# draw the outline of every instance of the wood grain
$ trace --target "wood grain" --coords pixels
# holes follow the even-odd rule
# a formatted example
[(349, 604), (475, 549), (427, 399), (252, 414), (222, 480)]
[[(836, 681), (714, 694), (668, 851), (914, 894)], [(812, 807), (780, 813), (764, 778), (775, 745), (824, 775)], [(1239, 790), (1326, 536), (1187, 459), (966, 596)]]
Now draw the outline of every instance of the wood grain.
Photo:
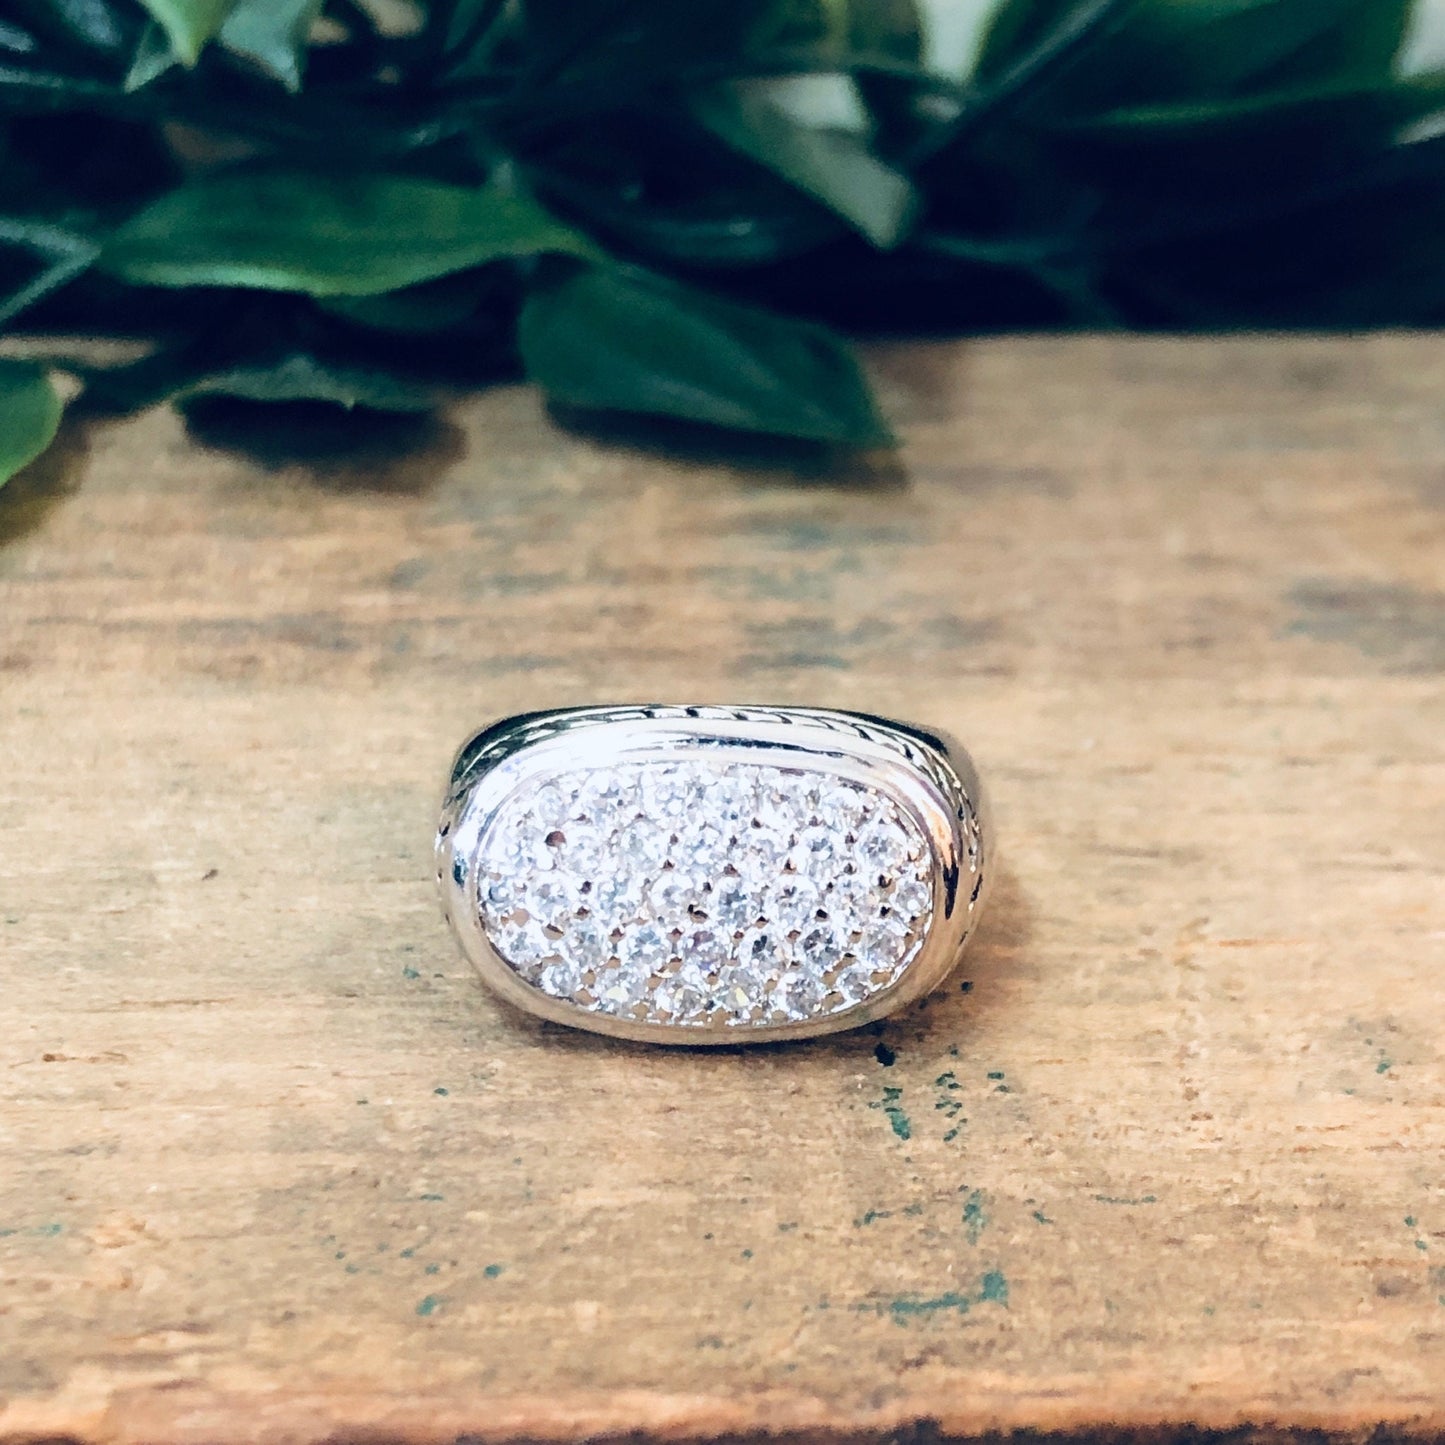
[[(743, 466), (561, 431), (523, 389), (488, 393), (420, 436), (380, 438), (359, 462), (218, 416), (192, 437), (167, 413), (71, 437), (0, 500), (0, 838), (0, 1439), (124, 1445), (693, 1437), (745, 1431), (957, 1435), (1021, 1428), (1445, 1429), (1445, 353), (1437, 336), (1343, 340), (1031, 340), (876, 351), (872, 364), (905, 440), (899, 465), (802, 470), (762, 451)], [(473, 983), (443, 929), (428, 870), (434, 807), (450, 752), (471, 724), (519, 708), (632, 698), (807, 701), (929, 719), (966, 739), (991, 784), (1007, 872), (964, 973), (940, 996), (872, 1033), (709, 1057), (606, 1042), (514, 1017)]]

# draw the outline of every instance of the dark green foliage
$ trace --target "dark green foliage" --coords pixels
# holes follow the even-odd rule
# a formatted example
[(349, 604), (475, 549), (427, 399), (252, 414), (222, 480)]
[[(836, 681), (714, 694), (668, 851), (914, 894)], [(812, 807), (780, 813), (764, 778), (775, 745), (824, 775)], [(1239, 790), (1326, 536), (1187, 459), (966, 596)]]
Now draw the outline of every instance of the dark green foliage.
[(61, 402), (43, 369), (36, 363), (0, 360), (0, 479), (7, 479), (45, 450), (55, 435), (62, 413)]
[(875, 411), (856, 363), (834, 335), (819, 327), (713, 297), (652, 275), (604, 265), (579, 269), (559, 280), (534, 287), (522, 309), (518, 336), (525, 369), (556, 399), (585, 408), (665, 414), (719, 426), (824, 442), (886, 444), (890, 433)]
[[(645, 413), (838, 445), (878, 445), (888, 433), (835, 327), (931, 330), (1084, 325), (1163, 327), (1428, 325), (1445, 312), (1445, 4), (1418, 0), (578, 0), (0, 0), (0, 325), (44, 335), (149, 336), (151, 354), (118, 369), (88, 367), (60, 349), (48, 360), (81, 380), (81, 405), (117, 410), (212, 395), (410, 411), (520, 369), (569, 407)], [(37, 362), (0, 365), (0, 481), (53, 436), (60, 402)]]

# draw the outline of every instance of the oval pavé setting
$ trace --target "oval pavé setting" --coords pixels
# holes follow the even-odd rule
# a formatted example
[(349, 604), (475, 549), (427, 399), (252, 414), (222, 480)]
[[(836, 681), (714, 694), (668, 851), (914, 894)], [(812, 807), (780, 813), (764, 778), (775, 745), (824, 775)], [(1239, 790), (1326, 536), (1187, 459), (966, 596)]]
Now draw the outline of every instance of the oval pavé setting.
[(982, 903), (987, 874), (980, 798), (971, 765), (940, 738), (881, 719), (800, 709), (658, 707), (583, 709), (511, 719), (477, 735), (458, 757), (438, 837), (439, 879), (449, 917), (465, 950), (491, 985), (533, 1013), (595, 1031), (677, 1044), (733, 1043), (827, 1032), (868, 1022), (934, 986), (951, 967)]

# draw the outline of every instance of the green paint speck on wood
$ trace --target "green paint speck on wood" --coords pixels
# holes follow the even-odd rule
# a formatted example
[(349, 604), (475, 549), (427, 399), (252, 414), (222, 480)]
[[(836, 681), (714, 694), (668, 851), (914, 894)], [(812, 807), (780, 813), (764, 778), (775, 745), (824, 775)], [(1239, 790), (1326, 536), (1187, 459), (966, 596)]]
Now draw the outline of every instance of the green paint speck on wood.
[(994, 1270), (986, 1273), (980, 1280), (979, 1302), (995, 1302), (1008, 1305), (1009, 1295), (1007, 1280), (1001, 1271)]
[(899, 1296), (888, 1303), (887, 1310), (896, 1323), (903, 1324), (912, 1318), (926, 1317), (948, 1312), (964, 1315), (975, 1305), (985, 1303), (1008, 1305), (1009, 1293), (1006, 1277), (1000, 1271), (992, 1270), (981, 1276), (977, 1294), (949, 1291), (934, 1297), (922, 1297), (914, 1295)]
[(871, 1108), (882, 1109), (894, 1134), (901, 1140), (909, 1140), (911, 1136), (911, 1121), (899, 1102), (903, 1091), (901, 1087), (884, 1087), (882, 1100), (871, 1104)]
[(975, 1189), (970, 1192), (964, 1204), (962, 1215), (962, 1221), (967, 1232), (968, 1242), (972, 1245), (977, 1243), (982, 1232), (989, 1224), (989, 1216), (985, 1207), (987, 1200), (982, 1191)]
[(8, 1237), (23, 1234), (43, 1238), (52, 1238), (60, 1235), (63, 1231), (64, 1226), (58, 1222), (52, 1222), (24, 1229), (16, 1228), (10, 1228), (0, 1229), (0, 1237)]
[(912, 1319), (932, 1317), (944, 1313), (967, 1314), (976, 1304), (993, 1303), (1009, 1306), (1009, 1290), (1006, 1278), (1001, 1271), (991, 1270), (980, 1276), (977, 1293), (970, 1293), (953, 1290), (934, 1296), (911, 1294), (897, 1296), (885, 1305), (854, 1305), (855, 1310), (888, 1313), (896, 1324), (905, 1325)]
[(942, 1311), (952, 1310), (960, 1314), (967, 1313), (972, 1303), (970, 1296), (957, 1292), (949, 1292), (933, 1298), (900, 1297), (890, 1302), (889, 1309), (895, 1319), (901, 1321), (909, 1317), (930, 1315)]

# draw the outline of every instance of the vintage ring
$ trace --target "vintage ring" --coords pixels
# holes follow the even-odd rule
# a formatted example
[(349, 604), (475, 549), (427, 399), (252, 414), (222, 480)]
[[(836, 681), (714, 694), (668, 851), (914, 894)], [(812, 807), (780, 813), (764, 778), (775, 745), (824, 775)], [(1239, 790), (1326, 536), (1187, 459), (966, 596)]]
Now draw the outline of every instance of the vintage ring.
[(487, 983), (516, 1005), (546, 1019), (615, 1036), (672, 1044), (713, 1045), (802, 1037), (858, 1027), (930, 991), (948, 975), (975, 923), (993, 870), (992, 845), (977, 777), (968, 754), (932, 731), (857, 713), (783, 707), (611, 706), (535, 713), (509, 718), (480, 731), (460, 750), (452, 770), (437, 837), (438, 878), (446, 912), (463, 949)]

